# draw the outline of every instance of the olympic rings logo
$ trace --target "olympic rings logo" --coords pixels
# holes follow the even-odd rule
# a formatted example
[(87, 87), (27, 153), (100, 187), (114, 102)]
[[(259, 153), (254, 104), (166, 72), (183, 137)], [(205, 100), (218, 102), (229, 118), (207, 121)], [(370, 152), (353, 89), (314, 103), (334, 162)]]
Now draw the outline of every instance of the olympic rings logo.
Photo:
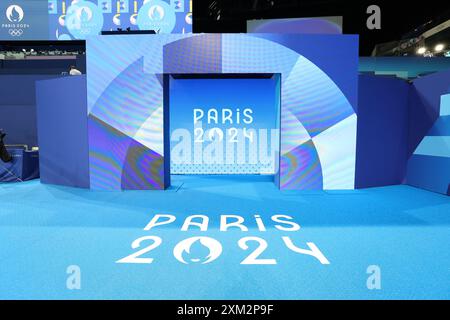
[(9, 34), (14, 37), (18, 37), (22, 36), (23, 32), (23, 30), (21, 29), (9, 29)]
[(89, 35), (91, 32), (91, 28), (86, 28), (88, 29), (82, 29), (80, 30), (80, 34), (85, 35)]

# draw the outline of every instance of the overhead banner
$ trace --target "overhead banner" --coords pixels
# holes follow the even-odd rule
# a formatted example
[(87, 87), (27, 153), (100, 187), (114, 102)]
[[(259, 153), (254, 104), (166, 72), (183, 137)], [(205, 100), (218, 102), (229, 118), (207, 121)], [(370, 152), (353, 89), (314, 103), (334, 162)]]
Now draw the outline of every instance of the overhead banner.
[(118, 29), (127, 30), (153, 30), (159, 33), (192, 33), (192, 0), (1, 0), (0, 5), (0, 40), (83, 40), (90, 36), (97, 35), (104, 31), (113, 31)]
[(125, 30), (128, 28), (131, 30), (154, 30), (158, 33), (192, 33), (192, 0), (76, 0), (72, 1), (68, 0), (48, 0), (49, 28), (49, 39), (54, 40), (62, 40), (85, 39), (89, 36), (96, 35), (103, 31), (113, 31), (119, 29)]
[(46, 1), (38, 0), (2, 0), (0, 3), (0, 40), (25, 40), (48, 39), (48, 10)]

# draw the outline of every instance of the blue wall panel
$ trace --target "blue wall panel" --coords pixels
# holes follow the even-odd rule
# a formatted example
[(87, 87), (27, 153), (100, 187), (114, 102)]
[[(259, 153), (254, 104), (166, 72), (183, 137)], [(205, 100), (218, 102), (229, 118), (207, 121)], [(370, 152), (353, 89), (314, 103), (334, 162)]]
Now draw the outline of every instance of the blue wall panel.
[(38, 127), (40, 154), (40, 164), (41, 182), (87, 188), (89, 187), (89, 162), (87, 116), (86, 76), (78, 76), (37, 82), (36, 89), (38, 117)]
[(362, 188), (401, 184), (405, 178), (407, 156), (408, 122), (408, 94), (411, 86), (405, 81), (401, 79), (366, 75), (360, 75), (359, 80), (359, 95), (358, 120), (356, 174), (356, 188)]
[(30, 148), (38, 145), (37, 139), (36, 116), (36, 105), (0, 105), (0, 129), (4, 131), (7, 135), (4, 142), (8, 145), (28, 145)]
[(35, 82), (39, 80), (53, 79), (58, 76), (48, 74), (46, 75), (0, 75), (0, 105), (35, 105), (36, 100), (35, 93)]
[(408, 184), (420, 188), (442, 193), (445, 194), (450, 195), (450, 157), (439, 157), (423, 155), (413, 155), (408, 162), (408, 175), (407, 179)]
[(36, 81), (55, 78), (53, 75), (0, 75), (0, 129), (3, 129), (8, 135), (5, 141), (8, 144), (25, 144), (31, 147), (37, 145), (36, 116), (36, 93), (35, 85)]

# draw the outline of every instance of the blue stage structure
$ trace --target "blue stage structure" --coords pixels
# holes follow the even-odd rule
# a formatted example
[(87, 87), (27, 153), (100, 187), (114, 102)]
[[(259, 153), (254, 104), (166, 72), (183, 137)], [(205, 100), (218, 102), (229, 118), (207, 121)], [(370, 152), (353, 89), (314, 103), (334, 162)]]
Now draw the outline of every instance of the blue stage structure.
[[(281, 108), (281, 153), (279, 170), (274, 180), (283, 189), (339, 189), (376, 187), (406, 183), (447, 194), (449, 176), (446, 170), (448, 158), (441, 156), (431, 175), (417, 173), (431, 167), (426, 161), (416, 162), (419, 155), (413, 154), (438, 119), (440, 123), (439, 128), (446, 128), (446, 95), (450, 86), (449, 72), (445, 71), (419, 78), (411, 82), (395, 77), (362, 74), (358, 77), (350, 72), (341, 72), (342, 65), (321, 55), (317, 45), (311, 46), (306, 43), (326, 43), (333, 39), (335, 48), (339, 40), (348, 41), (348, 36), (206, 35), (198, 36), (176, 35), (159, 35), (142, 47), (137, 46), (139, 36), (97, 37), (88, 40), (88, 77), (43, 81), (38, 86), (40, 136), (42, 162), (43, 182), (97, 189), (164, 189), (169, 186), (169, 167), (168, 114), (170, 110), (166, 79), (160, 74), (234, 74), (279, 72), (291, 65), (288, 54), (276, 64), (265, 64), (263, 54), (253, 66), (246, 59), (240, 70), (239, 61), (245, 57), (239, 54), (233, 58), (233, 49), (242, 50), (241, 44), (256, 46), (260, 49), (278, 43), (299, 51), (316, 64), (312, 67), (321, 69), (351, 103), (356, 129), (331, 132), (326, 128), (327, 117), (308, 118), (307, 114), (295, 116), (295, 110), (305, 111), (309, 102), (315, 112), (324, 106), (322, 100), (303, 94), (321, 89), (308, 86), (308, 66), (299, 64), (295, 72), (304, 76), (298, 78), (294, 72), (282, 78), (282, 102), (291, 104), (291, 109)], [(134, 45), (137, 49), (128, 57), (117, 51), (122, 57), (119, 64), (111, 53), (114, 47), (126, 48)], [(67, 164), (83, 162), (81, 166), (67, 165), (65, 175), (49, 172), (53, 165), (49, 160), (65, 164), (67, 158)], [(59, 152), (48, 147), (60, 145), (65, 140), (78, 147)], [(62, 103), (76, 113), (72, 126), (66, 113), (60, 111)], [(344, 152), (337, 142), (352, 139), (358, 142)], [(329, 133), (331, 145), (321, 140), (320, 132)], [(224, 63), (216, 56), (221, 47), (226, 53)], [(340, 162), (329, 155), (345, 154), (347, 160)], [(359, 81), (358, 98), (353, 89), (355, 85), (352, 76)], [(188, 50), (187, 55), (175, 58), (172, 53)], [(430, 180), (439, 181), (439, 188), (425, 182)], [(147, 53), (156, 59), (152, 65), (146, 57)], [(299, 101), (290, 92), (303, 96)], [(440, 116), (441, 95), (444, 113)], [(446, 134), (441, 134), (440, 141), (446, 141)], [(57, 88), (60, 95), (54, 93), (52, 88)], [(155, 150), (147, 149), (151, 145), (155, 146)], [(159, 108), (148, 109), (153, 104)], [(346, 169), (338, 166), (345, 163)], [(293, 80), (292, 92), (289, 84)], [(350, 138), (352, 130), (355, 138)]]
[[(87, 39), (87, 107), (79, 102), (77, 112), (88, 116), (89, 161), (85, 159), (85, 167), (89, 166), (90, 188), (112, 190), (135, 189), (166, 189), (169, 185), (169, 122), (170, 102), (168, 98), (167, 76), (175, 74), (215, 74), (232, 75), (281, 74), (280, 140), (279, 153), (272, 156), (278, 158), (279, 168), (275, 170), (280, 189), (353, 189), (355, 181), (357, 106), (357, 37), (346, 35), (303, 35), (241, 34), (205, 35), (100, 36)], [(54, 127), (54, 122), (65, 123), (67, 115), (51, 112), (55, 108), (60, 108), (57, 99), (51, 95), (51, 85), (44, 86), (39, 94), (39, 131)], [(253, 121), (258, 122), (263, 116), (255, 110), (250, 123), (240, 124), (234, 123), (229, 129), (255, 131)], [(58, 145), (59, 137), (66, 135), (56, 130), (39, 141), (48, 138), (44, 145)], [(59, 176), (48, 176), (43, 171), (42, 180), (49, 183), (61, 183)], [(59, 92), (71, 90), (72, 83), (62, 80)], [(87, 134), (84, 126), (77, 126), (81, 138)], [(337, 51), (340, 63), (331, 62)], [(244, 142), (243, 149), (256, 145)], [(234, 108), (237, 114), (240, 106), (220, 106)], [(195, 149), (198, 145), (194, 141), (191, 146)], [(218, 158), (216, 164), (220, 165), (223, 160)], [(205, 145), (203, 155), (209, 148)], [(80, 91), (80, 98), (86, 94)], [(203, 130), (212, 129), (206, 126)]]

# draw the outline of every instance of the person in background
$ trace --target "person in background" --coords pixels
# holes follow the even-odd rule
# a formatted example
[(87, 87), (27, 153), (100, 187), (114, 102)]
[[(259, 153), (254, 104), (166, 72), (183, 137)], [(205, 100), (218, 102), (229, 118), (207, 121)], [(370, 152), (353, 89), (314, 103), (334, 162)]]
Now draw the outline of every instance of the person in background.
[(70, 66), (69, 74), (72, 76), (75, 76), (82, 75), (81, 70), (80, 72), (77, 68), (76, 70), (76, 67), (72, 65), (73, 66)]
[(4, 138), (6, 135), (0, 128), (0, 160), (2, 160), (4, 162), (8, 162), (12, 161), (12, 157), (11, 156), (8, 152), (5, 146), (4, 142)]

